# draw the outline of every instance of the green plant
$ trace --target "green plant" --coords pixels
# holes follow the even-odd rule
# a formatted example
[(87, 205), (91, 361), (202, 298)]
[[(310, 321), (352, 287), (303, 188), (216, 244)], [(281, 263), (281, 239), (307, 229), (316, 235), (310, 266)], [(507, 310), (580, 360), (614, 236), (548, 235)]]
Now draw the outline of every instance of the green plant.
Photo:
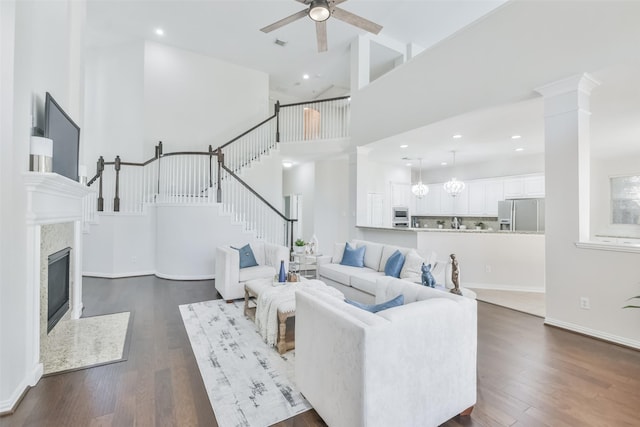
[[(627, 305), (622, 308), (640, 308), (640, 305)], [(640, 299), (640, 294), (639, 296), (635, 296), (628, 299), (627, 301), (636, 299)]]
[(306, 243), (302, 239), (298, 239), (294, 242), (295, 246), (296, 246), (300, 247), (305, 246)]
[(438, 220), (435, 222), (439, 225), (444, 225), (445, 223), (445, 221), (443, 220)]
[(478, 222), (474, 224), (476, 225), (475, 226), (481, 227), (485, 225), (484, 224), (483, 222)]

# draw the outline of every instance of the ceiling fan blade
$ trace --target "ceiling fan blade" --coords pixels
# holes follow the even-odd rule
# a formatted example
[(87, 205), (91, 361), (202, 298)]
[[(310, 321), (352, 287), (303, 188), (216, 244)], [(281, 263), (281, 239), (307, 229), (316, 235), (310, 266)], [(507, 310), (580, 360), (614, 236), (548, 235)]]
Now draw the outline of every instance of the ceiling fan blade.
[(260, 29), (261, 32), (267, 33), (271, 32), (297, 20), (307, 16), (308, 13), (306, 9), (301, 11), (284, 18), (278, 21), (265, 27)]
[(374, 34), (378, 34), (383, 27), (373, 22), (352, 13), (340, 8), (336, 7), (333, 11), (332, 17), (367, 31)]
[(316, 22), (316, 32), (317, 38), (318, 52), (323, 52), (327, 51), (327, 31), (326, 20), (321, 22)]

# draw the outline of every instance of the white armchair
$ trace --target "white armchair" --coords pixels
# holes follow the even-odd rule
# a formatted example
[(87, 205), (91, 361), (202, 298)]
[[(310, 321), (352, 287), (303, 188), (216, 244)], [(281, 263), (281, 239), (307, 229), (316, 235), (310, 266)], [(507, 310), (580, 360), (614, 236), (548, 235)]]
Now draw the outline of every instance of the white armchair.
[(228, 301), (244, 297), (244, 285), (246, 281), (255, 279), (266, 278), (273, 278), (279, 271), (281, 261), (284, 261), (286, 270), (288, 270), (289, 256), (289, 247), (257, 241), (249, 243), (256, 259), (258, 266), (239, 269), (239, 251), (228, 246), (221, 246), (216, 249), (215, 287), (222, 298)]
[(350, 305), (339, 299), (308, 290), (296, 291), (296, 341), (295, 376), (298, 388), (330, 427), (437, 426), (459, 414), (469, 414), (476, 400), (477, 304), (474, 300), (392, 278), (378, 279), (377, 293), (380, 299), (396, 296), (401, 293), (405, 296), (405, 305), (388, 309), (374, 314)]

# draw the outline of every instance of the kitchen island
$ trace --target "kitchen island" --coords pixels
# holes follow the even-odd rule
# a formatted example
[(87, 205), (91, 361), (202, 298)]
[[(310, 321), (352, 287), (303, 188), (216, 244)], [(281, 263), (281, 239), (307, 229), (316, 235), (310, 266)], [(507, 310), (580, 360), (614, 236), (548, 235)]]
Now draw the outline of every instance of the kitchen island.
[(438, 259), (445, 260), (450, 253), (455, 253), (460, 263), (461, 275), (461, 285), (470, 288), (479, 288), (544, 292), (545, 268), (545, 235), (540, 232), (524, 232), (468, 229), (464, 230), (428, 228), (357, 226), (361, 239), (414, 248), (426, 259), (432, 251), (438, 255)]

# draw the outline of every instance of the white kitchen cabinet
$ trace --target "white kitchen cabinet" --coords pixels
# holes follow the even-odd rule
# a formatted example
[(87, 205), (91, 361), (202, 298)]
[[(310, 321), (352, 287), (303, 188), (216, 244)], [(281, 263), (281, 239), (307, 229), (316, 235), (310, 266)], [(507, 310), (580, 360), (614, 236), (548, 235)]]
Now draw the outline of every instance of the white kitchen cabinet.
[(488, 216), (498, 216), (498, 202), (504, 200), (503, 180), (489, 180), (485, 182), (485, 209), (484, 214)]
[(504, 179), (504, 198), (506, 199), (515, 198), (519, 198), (524, 197), (524, 177), (513, 177)]
[(410, 184), (406, 183), (391, 182), (391, 195), (392, 207), (409, 207), (411, 203), (410, 198), (412, 195), (411, 191)]
[(528, 176), (524, 177), (524, 191), (525, 197), (545, 197), (545, 179), (544, 175), (535, 175), (533, 176)]
[(486, 181), (473, 181), (469, 182), (465, 191), (468, 191), (468, 215), (482, 215), (486, 213), (486, 203), (485, 199), (486, 187)]
[(545, 182), (544, 175), (528, 175), (524, 176), (510, 177), (504, 179), (504, 199), (517, 198), (540, 198), (545, 196)]
[(457, 196), (455, 198), (449, 195), (444, 191), (443, 191), (446, 196), (453, 200), (452, 201), (453, 210), (452, 211), (453, 215), (460, 216), (469, 215), (469, 195), (468, 184), (463, 191)]

